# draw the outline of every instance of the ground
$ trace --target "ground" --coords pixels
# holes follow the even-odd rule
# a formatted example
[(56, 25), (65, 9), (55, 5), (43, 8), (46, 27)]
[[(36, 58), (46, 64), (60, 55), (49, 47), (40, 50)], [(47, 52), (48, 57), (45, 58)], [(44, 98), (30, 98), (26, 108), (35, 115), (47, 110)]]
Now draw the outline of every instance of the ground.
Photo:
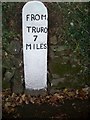
[(54, 120), (54, 119), (67, 120), (89, 120), (90, 116), (90, 97), (88, 92), (86, 88), (81, 89), (77, 90), (73, 89), (66, 89), (65, 87), (65, 89), (58, 91), (53, 94), (50, 93), (46, 93), (42, 95), (32, 96), (29, 94), (24, 94), (26, 93), (20, 94), (11, 93), (10, 90), (7, 90), (3, 91), (2, 98), (3, 108), (3, 112), (2, 117), (3, 119), (20, 118), (24, 119), (28, 118), (28, 119), (32, 118), (33, 119), (38, 118), (46, 119), (46, 118)]

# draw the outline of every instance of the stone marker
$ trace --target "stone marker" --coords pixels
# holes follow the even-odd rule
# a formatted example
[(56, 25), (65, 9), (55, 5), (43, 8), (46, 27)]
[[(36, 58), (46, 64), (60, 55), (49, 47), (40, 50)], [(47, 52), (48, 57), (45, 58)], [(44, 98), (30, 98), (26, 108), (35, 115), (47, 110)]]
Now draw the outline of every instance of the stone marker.
[(45, 89), (47, 86), (47, 41), (48, 23), (48, 18), (47, 9), (42, 2), (38, 1), (30, 1), (25, 4), (22, 11), (22, 18), (23, 36), (23, 49), (24, 63), (24, 67), (25, 85), (26, 89), (36, 90)]

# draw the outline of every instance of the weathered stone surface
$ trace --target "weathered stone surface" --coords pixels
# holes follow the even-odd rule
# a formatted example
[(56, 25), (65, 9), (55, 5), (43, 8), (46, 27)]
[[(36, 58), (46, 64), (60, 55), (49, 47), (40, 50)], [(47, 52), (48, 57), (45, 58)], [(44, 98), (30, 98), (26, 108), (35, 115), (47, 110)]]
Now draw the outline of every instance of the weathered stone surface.
[(60, 77), (58, 74), (52, 74), (52, 76), (55, 80), (56, 79)]
[(9, 69), (13, 67), (12, 61), (11, 61), (10, 57), (6, 57), (8, 58), (3, 59), (3, 66), (2, 64), (3, 68)]
[(57, 50), (56, 51), (57, 47), (58, 46), (52, 45), (51, 44), (50, 49), (54, 52), (58, 51)]
[(8, 51), (12, 54), (19, 54), (21, 47), (20, 43), (19, 42), (19, 41), (12, 40), (14, 41), (11, 41), (8, 47)]
[(50, 90), (50, 94), (52, 94), (52, 95), (56, 93), (59, 93), (61, 91), (54, 88), (51, 88)]
[(51, 82), (52, 86), (56, 86), (60, 83), (63, 83), (65, 79), (66, 78), (59, 78), (57, 79), (53, 79)]
[(60, 52), (65, 50), (67, 48), (65, 46), (61, 46), (59, 45), (56, 50)]
[(50, 40), (50, 44), (55, 45), (57, 44), (57, 39), (56, 35), (55, 35), (51, 37)]
[(54, 55), (55, 56), (53, 51), (51, 49), (49, 53), (49, 58), (52, 59), (54, 59)]
[(24, 87), (23, 84), (23, 79), (22, 81), (23, 77), (23, 71), (22, 73), (21, 69), (16, 69), (15, 74), (14, 72), (13, 85), (13, 92), (18, 93), (22, 93), (24, 88), (22, 87)]
[(21, 82), (15, 81), (14, 80), (13, 92), (18, 93), (22, 93), (23, 91), (23, 87)]
[(26, 95), (27, 94), (30, 94), (32, 96), (40, 96), (38, 95), (46, 96), (47, 92), (47, 90), (42, 90), (44, 89), (38, 90), (30, 90), (29, 89), (25, 90)]
[(63, 58), (62, 56), (63, 60), (62, 64), (67, 64), (69, 60), (70, 60), (68, 56), (63, 56)]
[(7, 71), (5, 74), (5, 80), (10, 81), (12, 77), (14, 74), (15, 73)]
[(12, 62), (12, 63), (14, 67), (19, 68), (20, 66), (21, 60), (18, 58), (13, 57), (11, 58)]

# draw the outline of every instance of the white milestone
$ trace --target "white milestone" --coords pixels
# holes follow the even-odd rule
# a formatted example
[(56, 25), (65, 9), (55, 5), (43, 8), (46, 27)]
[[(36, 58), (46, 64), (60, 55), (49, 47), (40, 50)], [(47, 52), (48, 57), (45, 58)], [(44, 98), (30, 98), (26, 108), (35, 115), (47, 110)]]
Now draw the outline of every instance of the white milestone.
[(24, 67), (25, 85), (26, 89), (31, 89), (35, 90), (46, 89), (47, 85), (47, 46), (48, 48), (47, 43), (48, 23), (48, 16), (47, 9), (43, 3), (39, 1), (30, 1), (25, 4), (22, 10), (22, 20), (23, 38), (23, 49)]

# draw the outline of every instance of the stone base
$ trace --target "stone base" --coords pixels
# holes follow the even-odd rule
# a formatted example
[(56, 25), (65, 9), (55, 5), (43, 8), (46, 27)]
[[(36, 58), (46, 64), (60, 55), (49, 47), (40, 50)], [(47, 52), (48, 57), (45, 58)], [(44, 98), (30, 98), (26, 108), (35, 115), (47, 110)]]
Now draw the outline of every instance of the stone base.
[(37, 96), (41, 95), (42, 96), (46, 96), (47, 92), (47, 90), (43, 89), (38, 90), (26, 89), (25, 92), (25, 94), (30, 94), (32, 96)]

